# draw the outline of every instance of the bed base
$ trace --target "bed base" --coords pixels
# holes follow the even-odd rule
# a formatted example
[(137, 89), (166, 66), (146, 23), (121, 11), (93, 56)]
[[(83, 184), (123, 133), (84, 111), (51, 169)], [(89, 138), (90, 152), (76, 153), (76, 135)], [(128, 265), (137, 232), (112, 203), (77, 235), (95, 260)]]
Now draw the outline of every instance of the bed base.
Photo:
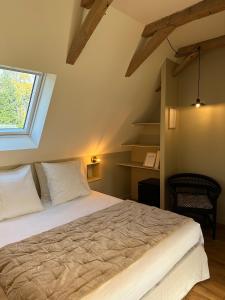
[(141, 298), (141, 300), (180, 300), (184, 298), (194, 286), (196, 283), (209, 279), (208, 260), (204, 249), (202, 245), (198, 245), (187, 253), (183, 258), (166, 276), (156, 287), (152, 289)]

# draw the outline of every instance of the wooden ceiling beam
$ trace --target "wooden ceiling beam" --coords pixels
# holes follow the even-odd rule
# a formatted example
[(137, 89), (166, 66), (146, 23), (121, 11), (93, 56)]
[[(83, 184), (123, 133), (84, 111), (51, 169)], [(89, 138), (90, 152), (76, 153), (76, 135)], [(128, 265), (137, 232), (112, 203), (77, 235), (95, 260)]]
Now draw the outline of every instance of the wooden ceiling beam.
[(183, 57), (195, 52), (200, 48), (201, 48), (201, 51), (206, 51), (217, 48), (224, 47), (225, 47), (225, 35), (222, 36), (208, 40), (183, 47), (178, 50), (176, 54), (176, 57)]
[(81, 0), (81, 7), (83, 7), (87, 9), (90, 9), (93, 4), (95, 0)]
[(114, 0), (95, 0), (89, 12), (81, 26), (81, 28), (78, 34), (74, 36), (69, 52), (67, 57), (67, 61), (66, 62), (73, 65), (76, 61), (87, 43), (94, 31), (104, 15), (109, 6), (112, 2)]
[(171, 26), (178, 27), (190, 22), (222, 11), (225, 10), (225, 0), (204, 0), (196, 4), (185, 9), (175, 13), (169, 16), (167, 16), (159, 20), (154, 22), (147, 25), (146, 26), (143, 32), (142, 36), (145, 37), (149, 37), (153, 35), (159, 30), (161, 30), (169, 26)]
[(175, 27), (172, 26), (165, 28), (155, 33), (152, 38), (143, 40), (140, 45), (137, 49), (133, 56), (126, 73), (126, 77), (128, 77), (132, 75), (136, 70), (153, 52), (165, 39), (174, 29), (174, 28)]
[(173, 73), (174, 76), (176, 76), (182, 72), (188, 65), (198, 57), (200, 47), (201, 53), (204, 52), (217, 48), (225, 47), (225, 35), (219, 37), (201, 42), (184, 47), (180, 48), (176, 53), (176, 57), (185, 57), (183, 61), (176, 67)]
[[(137, 49), (131, 61), (126, 74), (127, 77), (131, 75), (152, 53), (167, 37), (173, 30), (180, 26), (190, 22), (225, 10), (225, 0), (204, 0), (196, 4), (185, 9), (163, 18), (150, 24), (146, 25), (144, 30), (142, 34), (143, 39), (141, 45)], [(195, 55), (191, 56), (190, 52), (185, 59), (183, 63), (185, 65), (189, 64), (189, 63)], [(223, 44), (223, 40), (222, 38), (218, 41), (217, 39), (217, 44)], [(215, 44), (212, 46), (213, 43), (207, 45), (210, 47), (215, 47)], [(194, 49), (191, 53), (195, 53)]]
[(173, 75), (174, 77), (181, 73), (187, 66), (191, 64), (191, 62), (195, 60), (198, 57), (199, 53), (198, 51), (190, 54), (186, 57), (184, 59), (180, 64), (176, 66), (173, 72)]

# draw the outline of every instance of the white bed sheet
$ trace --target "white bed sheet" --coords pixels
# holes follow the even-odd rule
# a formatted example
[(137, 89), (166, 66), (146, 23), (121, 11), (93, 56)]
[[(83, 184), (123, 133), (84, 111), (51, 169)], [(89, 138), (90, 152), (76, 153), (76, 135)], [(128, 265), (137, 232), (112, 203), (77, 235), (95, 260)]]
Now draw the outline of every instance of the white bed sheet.
[(91, 191), (91, 194), (87, 196), (78, 198), (66, 203), (60, 205), (49, 207), (45, 210), (38, 213), (35, 213), (7, 220), (0, 222), (0, 248), (8, 244), (19, 241), (34, 235), (38, 234), (56, 227), (70, 222), (81, 217), (88, 215), (97, 211), (111, 206), (124, 200), (93, 191)]
[[(143, 255), (139, 260), (104, 284), (83, 299), (88, 300), (95, 300), (99, 299), (116, 300), (124, 299), (135, 300), (140, 299), (148, 291), (161, 281), (162, 279), (189, 250), (196, 245), (203, 242), (202, 234), (199, 224), (191, 221), (181, 227), (175, 232)], [(92, 192), (89, 196), (80, 198), (61, 205), (49, 208), (47, 210), (13, 219), (0, 222), (0, 247), (26, 238), (72, 221), (78, 218), (108, 207), (124, 200), (122, 200), (96, 192)]]

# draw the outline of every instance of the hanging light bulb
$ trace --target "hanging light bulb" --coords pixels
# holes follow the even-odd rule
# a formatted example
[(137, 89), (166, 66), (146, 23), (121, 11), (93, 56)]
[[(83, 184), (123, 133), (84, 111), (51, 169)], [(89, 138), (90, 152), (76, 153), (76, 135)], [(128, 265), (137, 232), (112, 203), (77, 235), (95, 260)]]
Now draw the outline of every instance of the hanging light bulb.
[(200, 108), (202, 104), (199, 98), (198, 97), (195, 104), (194, 104), (196, 108)]
[(201, 71), (201, 50), (199, 46), (198, 51), (199, 52), (198, 59), (198, 86), (197, 84), (198, 90), (198, 95), (195, 103), (194, 103), (191, 105), (197, 107), (195, 108), (200, 108), (200, 107), (205, 105), (205, 103), (201, 102), (200, 97), (200, 87)]

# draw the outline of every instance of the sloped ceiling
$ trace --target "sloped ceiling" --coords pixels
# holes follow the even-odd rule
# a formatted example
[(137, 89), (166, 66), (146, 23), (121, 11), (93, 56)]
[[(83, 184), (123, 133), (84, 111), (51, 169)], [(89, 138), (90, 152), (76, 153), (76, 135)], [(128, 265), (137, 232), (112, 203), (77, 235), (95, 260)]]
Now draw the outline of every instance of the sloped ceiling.
[(135, 19), (142, 24), (146, 24), (152, 22), (161, 18), (167, 15), (169, 15), (175, 12), (197, 3), (200, 0), (160, 0), (156, 1), (148, 0), (114, 0), (112, 5), (117, 9), (121, 10), (121, 11)]
[(131, 78), (127, 79), (124, 75), (143, 27), (140, 23), (112, 7), (107, 12), (97, 28), (74, 66), (66, 64), (66, 59), (72, 35), (79, 29), (83, 11), (80, 7), (80, 1), (76, 0), (47, 0), (32, 1), (28, 0), (0, 0), (0, 23), (1, 49), (0, 64), (50, 73), (57, 74), (56, 83), (39, 148), (32, 150), (0, 152), (0, 165), (11, 165), (28, 162), (64, 158), (78, 156), (108, 153), (125, 150), (120, 145), (135, 134), (136, 130), (132, 124), (136, 120), (141, 119), (143, 115), (150, 112), (159, 99), (154, 92), (157, 84), (161, 64), (170, 51), (167, 45), (162, 46), (147, 64)]
[[(35, 150), (4, 152), (0, 152), (0, 165), (6, 165), (90, 154), (108, 153), (123, 150), (120, 145), (135, 134), (135, 128), (130, 124), (151, 113), (159, 100), (154, 91), (159, 81), (160, 68), (166, 57), (173, 57), (173, 53), (165, 41), (142, 66), (129, 79), (124, 76), (129, 62), (138, 43), (145, 23), (150, 22), (191, 4), (197, 1), (173, 0), (161, 0), (155, 1), (145, 0), (114, 0), (114, 6), (109, 8), (106, 15), (100, 23), (74, 66), (65, 63), (71, 39), (75, 31), (79, 29), (82, 16), (82, 11), (79, 0), (41, 0), (37, 1), (23, 0), (0, 0), (1, 9), (0, 14), (1, 53), (0, 64), (51, 73), (58, 74), (55, 88), (39, 148)], [(225, 33), (225, 15), (221, 13), (184, 26), (176, 30), (170, 38), (173, 43), (177, 47)]]
[[(155, 1), (147, 0), (114, 0), (112, 6), (117, 9), (128, 15), (144, 25), (152, 22), (162, 18), (173, 13), (186, 8), (201, 1), (199, 0), (159, 0)], [(196, 21), (195, 21), (180, 27), (173, 32), (170, 37), (176, 48), (182, 47), (186, 45), (205, 40), (213, 38), (225, 34), (225, 11)]]

